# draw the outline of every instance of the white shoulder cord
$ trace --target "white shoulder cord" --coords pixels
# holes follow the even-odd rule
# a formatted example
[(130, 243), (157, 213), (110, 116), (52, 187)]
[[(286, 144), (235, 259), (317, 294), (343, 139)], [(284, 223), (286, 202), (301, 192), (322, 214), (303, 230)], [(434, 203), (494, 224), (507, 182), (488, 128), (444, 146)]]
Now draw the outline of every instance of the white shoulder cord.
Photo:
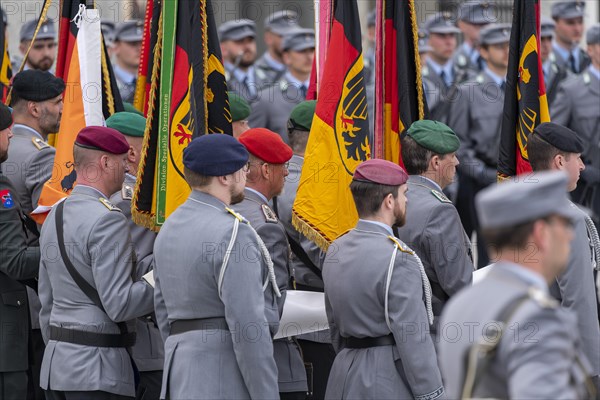
[(597, 230), (594, 223), (590, 217), (586, 215), (585, 220), (589, 238), (592, 250), (592, 264), (594, 269), (600, 270), (600, 238)]
[(420, 270), (425, 298), (425, 303), (429, 324), (432, 325), (433, 323), (432, 298), (431, 287), (423, 265), (420, 259), (415, 252), (398, 239), (390, 237), (388, 237), (394, 241), (394, 247), (392, 256), (390, 262), (386, 279), (385, 296), (384, 302), (385, 310), (384, 309), (386, 322), (391, 332), (391, 324), (389, 320), (388, 303), (389, 293), (389, 289), (396, 258), (397, 252), (400, 248), (398, 242), (402, 243), (405, 248), (416, 258)]
[(222, 285), (225, 273), (232, 250), (236, 240), (240, 222), (239, 218), (235, 218), (234, 223), (232, 234), (231, 238), (224, 257), (219, 276), (218, 283), (218, 290), (219, 296), (222, 300)]

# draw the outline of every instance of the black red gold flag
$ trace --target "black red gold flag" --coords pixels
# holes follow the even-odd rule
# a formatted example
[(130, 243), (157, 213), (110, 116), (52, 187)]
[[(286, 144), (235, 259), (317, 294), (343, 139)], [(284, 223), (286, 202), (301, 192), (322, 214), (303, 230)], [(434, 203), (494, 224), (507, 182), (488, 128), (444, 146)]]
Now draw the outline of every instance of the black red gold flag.
[(12, 68), (9, 54), (8, 49), (8, 42), (5, 34), (6, 30), (6, 25), (4, 22), (4, 12), (1, 6), (1, 1), (0, 4), (0, 89), (3, 103), (7, 101), (8, 90), (12, 76)]

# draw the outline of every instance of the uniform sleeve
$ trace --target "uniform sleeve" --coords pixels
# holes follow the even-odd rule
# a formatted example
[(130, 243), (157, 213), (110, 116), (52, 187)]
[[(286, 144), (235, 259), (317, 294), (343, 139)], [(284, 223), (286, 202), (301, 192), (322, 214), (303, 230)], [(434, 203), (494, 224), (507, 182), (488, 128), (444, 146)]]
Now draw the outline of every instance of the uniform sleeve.
[(406, 378), (416, 400), (432, 400), (441, 396), (444, 392), (440, 371), (438, 366), (435, 348), (428, 329), (429, 323), (423, 297), (423, 284), (418, 264), (414, 256), (402, 252), (398, 252), (390, 284), (388, 302), (388, 310), (390, 323)]
[(170, 328), (166, 306), (162, 293), (160, 282), (159, 271), (156, 269), (154, 269), (154, 279), (155, 283), (154, 294), (154, 304), (156, 319), (161, 336), (164, 343), (168, 337), (170, 333)]
[[(272, 399), (279, 398), (277, 379), (277, 369), (273, 355), (273, 347), (269, 330), (264, 311), (264, 299), (262, 285), (262, 270), (260, 262), (262, 258), (254, 234), (246, 224), (240, 224), (235, 249), (243, 249), (242, 257), (230, 257), (223, 279), (221, 297), (224, 307), (226, 321), (232, 333), (233, 345), (237, 362), (247, 388), (252, 399)], [(216, 268), (215, 278), (218, 283), (220, 268)], [(251, 339), (248, 332), (253, 332)]]
[(328, 321), (329, 331), (332, 345), (337, 355), (344, 347), (344, 342), (340, 334), (333, 315), (333, 311), (327, 295), (327, 291), (325, 290), (324, 298), (325, 302), (325, 308)]
[(252, 128), (263, 128), (268, 126), (269, 121), (269, 117), (268, 102), (269, 96), (273, 96), (270, 87), (259, 92), (260, 96), (259, 100), (252, 104), (252, 110), (250, 115), (248, 119), (248, 125)]
[(568, 89), (565, 84), (571, 80), (569, 78), (561, 83), (558, 87), (557, 94), (553, 103), (552, 102), (551, 114), (552, 122), (568, 127), (571, 125), (572, 105), (572, 100)]
[(151, 313), (154, 309), (153, 298), (153, 288), (144, 281), (134, 282), (132, 278), (134, 266), (132, 256), (133, 248), (126, 219), (119, 211), (110, 211), (102, 216), (94, 226), (88, 242), (88, 250), (90, 254), (93, 275), (97, 291), (107, 314), (114, 322), (122, 322)]
[(47, 335), (49, 326), (53, 303), (53, 298), (52, 287), (50, 283), (48, 274), (43, 258), (39, 268), (38, 290), (38, 294), (41, 305), (39, 316), (39, 320), (41, 332), (44, 341), (47, 345), (49, 339)]
[(279, 313), (279, 317), (281, 317), (285, 300), (285, 293), (287, 289), (290, 276), (289, 271), (289, 266), (290, 254), (288, 241), (283, 226), (277, 223), (265, 223), (257, 229), (257, 232), (265, 244), (272, 258), (275, 274), (278, 287), (282, 295), (277, 301)]
[(51, 179), (55, 155), (55, 150), (50, 147), (43, 149), (36, 153), (28, 167), (26, 172), (25, 183), (29, 193), (31, 193), (32, 210), (38, 206), (38, 204), (41, 192), (45, 183), (50, 179)]

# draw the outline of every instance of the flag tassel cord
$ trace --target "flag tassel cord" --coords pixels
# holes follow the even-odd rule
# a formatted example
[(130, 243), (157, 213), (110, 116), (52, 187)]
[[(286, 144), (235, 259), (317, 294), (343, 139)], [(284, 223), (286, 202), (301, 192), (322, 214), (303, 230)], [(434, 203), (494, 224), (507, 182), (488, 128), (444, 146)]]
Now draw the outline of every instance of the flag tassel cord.
[(331, 243), (317, 228), (301, 218), (294, 210), (292, 213), (292, 224), (294, 228), (308, 239), (315, 243), (320, 249), (326, 252)]
[(421, 70), (421, 64), (420, 57), (418, 57), (418, 41), (419, 39), (418, 30), (415, 7), (414, 6), (414, 1), (410, 1), (410, 14), (412, 29), (412, 35), (414, 44), (414, 48), (416, 49), (415, 61), (416, 81), (418, 100), (419, 115), (419, 119), (423, 119), (425, 114), (424, 105), (424, 98), (422, 77), (420, 72)]

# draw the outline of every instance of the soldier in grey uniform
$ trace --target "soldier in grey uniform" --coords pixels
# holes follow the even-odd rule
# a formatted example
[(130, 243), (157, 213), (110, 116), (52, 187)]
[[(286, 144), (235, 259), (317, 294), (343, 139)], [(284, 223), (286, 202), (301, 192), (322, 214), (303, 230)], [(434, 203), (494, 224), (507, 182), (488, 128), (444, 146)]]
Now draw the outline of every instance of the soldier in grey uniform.
[(376, 10), (372, 10), (367, 17), (367, 46), (365, 50), (363, 55), (364, 63), (364, 68), (363, 73), (366, 86), (374, 85), (375, 79), (375, 55), (376, 45), (375, 41), (376, 31)]
[(451, 129), (440, 122), (422, 120), (413, 123), (402, 141), (402, 157), (406, 170), (409, 174), (407, 198), (408, 204), (408, 217), (405, 225), (398, 229), (398, 238), (412, 248), (422, 261), (432, 289), (432, 304), (435, 323), (431, 334), (437, 334), (436, 325), (446, 302), (459, 291), (471, 284), (474, 269), (471, 257), (470, 241), (466, 234), (454, 205), (443, 193), (443, 189), (453, 182), (456, 172), (456, 167), (459, 163), (455, 155), (460, 145), (459, 140)]
[[(52, 68), (54, 65), (57, 55), (56, 28), (52, 20), (46, 19), (42, 24), (39, 30), (34, 43), (29, 52), (24, 68), (24, 70), (34, 69), (35, 70), (48, 71), (52, 72)], [(38, 19), (25, 22), (21, 27), (20, 34), (20, 38), (19, 51), (24, 58), (31, 43), (38, 23)], [(17, 65), (13, 65), (13, 71), (19, 71), (20, 63)]]
[(20, 400), (26, 398), (28, 390), (29, 348), (29, 336), (30, 328), (27, 293), (25, 284), (34, 280), (38, 275), (40, 255), (39, 246), (28, 246), (26, 229), (22, 221), (23, 216), (18, 196), (10, 181), (2, 173), (2, 164), (8, 157), (9, 142), (12, 137), (11, 126), (13, 121), (9, 109), (4, 104), (0, 104), (0, 248), (2, 252), (0, 259), (0, 323), (3, 333), (3, 338), (0, 342), (0, 398), (10, 400)]
[[(548, 399), (552, 398), (575, 399), (592, 398), (593, 385), (589, 377), (589, 365), (583, 354), (575, 316), (568, 310), (561, 308), (548, 292), (548, 285), (566, 266), (573, 234), (571, 222), (578, 217), (578, 212), (570, 205), (566, 194), (568, 178), (564, 172), (544, 172), (535, 174), (534, 179), (523, 179), (495, 185), (481, 192), (477, 198), (478, 214), (496, 263), (482, 281), (461, 292), (448, 303), (442, 317), (441, 326), (443, 330), (438, 348), (440, 363), (449, 398), (530, 398)], [(535, 250), (535, 257), (531, 257), (531, 249)]]
[(46, 346), (41, 373), (41, 385), (49, 399), (114, 399), (131, 398), (135, 395), (133, 362), (128, 351), (135, 341), (135, 333), (128, 329), (127, 322), (153, 311), (153, 289), (146, 281), (135, 280), (136, 258), (126, 217), (108, 199), (108, 195), (121, 189), (127, 169), (126, 157), (130, 146), (120, 132), (106, 127), (86, 127), (79, 132), (74, 145), (74, 160), (78, 183), (68, 198), (52, 208), (42, 228), (40, 239), (40, 248), (56, 250), (43, 252), (40, 265), (39, 282), (39, 294), (41, 302), (40, 322)]
[(299, 28), (298, 21), (298, 12), (291, 10), (281, 10), (273, 13), (266, 18), (264, 22), (265, 33), (264, 34), (264, 41), (267, 47), (265, 52), (254, 64), (255, 68), (262, 71), (266, 77), (266, 82), (273, 83), (279, 81), (288, 68), (283, 61), (283, 52), (282, 47), (283, 37), (294, 28)]
[(585, 1), (577, 0), (569, 0), (565, 1), (552, 2), (551, 15), (556, 24), (553, 48), (552, 60), (560, 66), (565, 68), (576, 74), (580, 73), (585, 70), (590, 63), (590, 58), (583, 49), (580, 48), (579, 44), (583, 37), (584, 31)]
[[(117, 112), (106, 120), (107, 127), (117, 130), (123, 134), (130, 147), (127, 157), (128, 171), (121, 189), (111, 196), (110, 201), (121, 210), (127, 219), (131, 236), (131, 240), (135, 250), (137, 261), (135, 280), (141, 280), (143, 276), (152, 270), (154, 266), (153, 249), (156, 233), (133, 222), (131, 211), (131, 202), (133, 195), (142, 151), (143, 137), (146, 124), (146, 119), (138, 114), (126, 112)], [(136, 319), (135, 326), (137, 335), (135, 344), (130, 351), (140, 373), (140, 380), (136, 391), (138, 397), (149, 400), (154, 399), (158, 400), (160, 396), (162, 380), (162, 372), (164, 361), (164, 347), (154, 315), (150, 314)]]
[(244, 132), (250, 129), (248, 118), (251, 113), (251, 106), (246, 100), (236, 93), (228, 92), (229, 103), (231, 112), (232, 122), (233, 137), (237, 139)]
[(463, 34), (464, 41), (458, 48), (453, 58), (456, 66), (461, 70), (476, 74), (484, 70), (485, 62), (479, 51), (480, 39), (480, 30), (489, 24), (497, 22), (498, 10), (488, 1), (476, 0), (474, 1), (466, 1), (460, 6), (457, 18), (457, 26)]
[[(590, 217), (571, 202), (571, 207), (578, 213), (578, 217), (574, 220), (574, 235), (571, 245), (571, 251), (568, 264), (564, 272), (560, 274), (550, 286), (550, 293), (566, 308), (572, 310), (577, 317), (577, 323), (582, 341), (582, 348), (592, 365), (592, 377), (600, 384), (600, 328), (598, 320), (598, 314), (593, 272), (600, 261), (600, 242), (597, 231)], [(565, 127), (552, 123), (543, 123), (534, 129), (533, 133), (528, 136), (528, 157), (532, 167), (535, 172), (547, 170), (562, 170), (568, 173), (569, 177), (568, 191), (572, 191), (576, 188), (580, 173), (585, 168), (580, 156), (584, 149), (583, 143), (576, 133)]]
[(277, 399), (277, 371), (273, 356), (273, 348), (266, 318), (263, 290), (263, 270), (269, 261), (263, 250), (264, 244), (246, 220), (229, 207), (244, 198), (244, 185), (246, 181), (248, 154), (244, 147), (229, 135), (205, 135), (193, 140), (184, 151), (184, 174), (193, 190), (187, 200), (169, 216), (157, 237), (154, 248), (155, 260), (154, 274), (156, 315), (165, 344), (165, 365), (161, 398), (182, 399), (200, 398), (221, 399)]
[(372, 159), (357, 166), (350, 188), (360, 218), (355, 228), (337, 238), (330, 246), (323, 265), (323, 277), (325, 288), (325, 305), (333, 344), (337, 353), (328, 382), (326, 399), (369, 399), (412, 398), (420, 400), (440, 398), (445, 393), (437, 363), (435, 349), (428, 329), (433, 320), (431, 307), (431, 290), (421, 262), (416, 254), (393, 235), (392, 226), (402, 226), (407, 218), (406, 207), (407, 175), (401, 167), (388, 161)]
[[(474, 230), (478, 232), (478, 224), (474, 209), (474, 197), (478, 191), (496, 181), (496, 175), (504, 99), (504, 92), (508, 61), (510, 29), (510, 24), (490, 24), (481, 30), (481, 45), (480, 52), (488, 64), (476, 78), (461, 85), (456, 100), (452, 101), (447, 125), (459, 136), (461, 146), (457, 154), (462, 163), (458, 166), (459, 188), (456, 206), (467, 234), (470, 238)], [(478, 255), (478, 268), (488, 264), (487, 252), (479, 233), (477, 237)]]
[[(292, 149), (283, 142), (280, 136), (273, 132), (263, 128), (253, 128), (241, 135), (239, 140), (246, 148), (250, 154), (250, 169), (244, 193), (245, 199), (233, 208), (247, 219), (266, 245), (273, 263), (276, 281), (281, 297), (274, 297), (270, 291), (265, 292), (265, 302), (267, 319), (272, 328), (271, 334), (275, 334), (282, 314), (290, 278), (290, 251), (285, 228), (269, 205), (269, 201), (282, 192), (288, 171), (288, 163), (292, 156)], [(291, 338), (284, 338), (273, 341), (275, 361), (277, 365), (279, 390), (282, 399), (304, 399), (308, 390), (306, 373), (298, 344)]]
[(257, 101), (259, 93), (265, 84), (269, 84), (267, 76), (263, 70), (256, 68), (255, 64), (257, 51), (256, 40), (256, 27), (254, 21), (247, 19), (238, 19), (223, 23), (218, 28), (219, 37), (228, 90), (238, 94), (250, 103)]
[(588, 46), (588, 52), (592, 59), (592, 64), (578, 76), (565, 80), (559, 87), (556, 99), (551, 108), (552, 121), (570, 128), (580, 136), (584, 144), (584, 149), (582, 157), (586, 167), (581, 176), (582, 182), (574, 192), (572, 196), (575, 201), (592, 209), (595, 215), (597, 227), (600, 225), (600, 129), (600, 76), (600, 24), (596, 24), (587, 31), (586, 39)]
[(554, 36), (555, 24), (553, 20), (542, 16), (540, 35), (540, 57), (542, 61), (542, 66), (546, 90), (547, 101), (550, 108), (556, 96), (557, 90), (560, 83), (564, 80), (571, 74), (569, 70), (563, 66), (561, 66), (556, 62), (556, 58), (552, 50), (552, 41)]
[(114, 62), (113, 67), (117, 84), (122, 100), (125, 102), (133, 103), (137, 80), (138, 69), (141, 55), (141, 50), (143, 35), (143, 21), (139, 20), (131, 20), (119, 24), (115, 31), (112, 51), (114, 55)]
[(252, 107), (249, 123), (251, 127), (257, 127), (266, 128), (280, 134), (284, 141), (288, 144), (287, 125), (288, 117), (295, 106), (304, 101), (308, 90), (314, 55), (315, 43), (314, 31), (310, 29), (302, 29), (298, 28), (285, 36), (283, 43), (283, 57), (288, 69), (280, 81), (268, 86), (260, 92), (258, 100)]

